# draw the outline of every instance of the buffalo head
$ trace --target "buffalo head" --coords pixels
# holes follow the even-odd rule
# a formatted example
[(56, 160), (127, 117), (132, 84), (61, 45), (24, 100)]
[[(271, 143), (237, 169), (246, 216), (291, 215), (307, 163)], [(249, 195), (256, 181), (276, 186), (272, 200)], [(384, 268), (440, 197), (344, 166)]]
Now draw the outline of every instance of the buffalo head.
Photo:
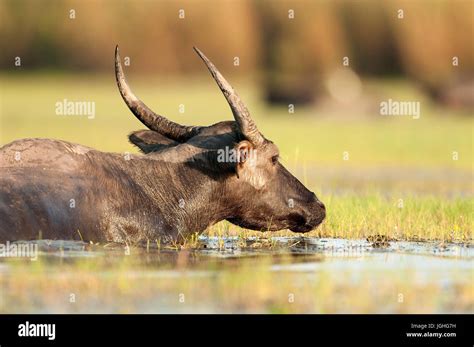
[[(171, 162), (181, 163), (205, 173), (209, 179), (215, 182), (225, 210), (220, 216), (234, 224), (254, 230), (272, 230), (289, 229), (295, 232), (307, 232), (318, 226), (325, 217), (325, 205), (283, 166), (279, 159), (279, 148), (260, 133), (247, 108), (238, 95), (213, 64), (198, 48), (194, 49), (204, 62), (230, 105), (235, 121), (220, 122), (210, 126), (186, 126), (173, 122), (162, 116), (155, 113), (133, 94), (125, 79), (117, 46), (115, 59), (116, 77), (120, 92), (126, 104), (136, 117), (151, 130), (134, 131), (129, 137), (131, 142), (137, 146), (148, 156)], [(192, 190), (197, 187), (187, 187)]]

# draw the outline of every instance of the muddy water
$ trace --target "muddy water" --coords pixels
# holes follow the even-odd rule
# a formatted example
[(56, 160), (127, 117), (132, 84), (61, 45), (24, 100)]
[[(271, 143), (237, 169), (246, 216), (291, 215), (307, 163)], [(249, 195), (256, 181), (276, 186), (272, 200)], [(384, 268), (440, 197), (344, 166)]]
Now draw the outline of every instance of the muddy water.
[[(387, 241), (380, 245), (364, 240), (301, 238), (243, 239), (236, 237), (220, 238), (200, 237), (196, 245), (187, 249), (159, 248), (154, 244), (131, 248), (119, 244), (95, 245), (79, 242), (42, 240), (32, 243), (38, 246), (38, 260), (0, 258), (0, 312), (252, 312), (469, 312), (474, 310), (474, 246), (465, 244)], [(81, 305), (70, 304), (66, 299), (58, 301), (63, 295), (65, 299), (75, 287), (81, 288), (77, 294), (81, 299)], [(297, 292), (298, 302), (288, 304), (287, 296)], [(187, 301), (176, 300), (186, 291)], [(248, 294), (255, 295), (252, 300), (243, 300)], [(323, 303), (320, 296), (327, 296)]]

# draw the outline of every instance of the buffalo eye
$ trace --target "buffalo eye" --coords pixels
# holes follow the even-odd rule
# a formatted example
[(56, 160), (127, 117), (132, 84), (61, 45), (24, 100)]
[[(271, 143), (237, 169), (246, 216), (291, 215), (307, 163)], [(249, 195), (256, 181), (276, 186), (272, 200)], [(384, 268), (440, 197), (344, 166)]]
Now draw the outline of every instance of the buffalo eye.
[(278, 161), (279, 160), (279, 156), (277, 155), (273, 156), (272, 156), (271, 160), (273, 165), (275, 165)]

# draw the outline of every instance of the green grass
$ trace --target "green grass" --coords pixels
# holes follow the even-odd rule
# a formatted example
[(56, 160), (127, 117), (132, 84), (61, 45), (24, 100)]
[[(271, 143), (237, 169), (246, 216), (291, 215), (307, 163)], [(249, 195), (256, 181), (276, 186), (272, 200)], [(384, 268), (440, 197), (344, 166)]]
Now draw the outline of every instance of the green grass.
[[(280, 147), (283, 162), (301, 180), (318, 194), (328, 207), (328, 217), (324, 224), (309, 235), (358, 238), (373, 234), (385, 234), (398, 239), (422, 239), (466, 242), (472, 240), (472, 120), (464, 113), (438, 109), (406, 83), (398, 81), (372, 81), (366, 84), (365, 90), (374, 100), (375, 104), (390, 97), (422, 101), (422, 117), (416, 121), (408, 117), (382, 118), (376, 109), (362, 113), (346, 109), (328, 115), (320, 108), (296, 108), (296, 114), (289, 114), (285, 108), (271, 108), (262, 102), (257, 88), (249, 81), (235, 81), (234, 85), (248, 105), (262, 132)], [(119, 96), (113, 76), (88, 76), (53, 74), (29, 74), (19, 71), (18, 73), (0, 76), (1, 93), (0, 122), (0, 144), (27, 137), (43, 137), (58, 138), (87, 145), (101, 150), (119, 152), (136, 151), (127, 141), (126, 134), (143, 127), (130, 113)], [(209, 76), (191, 80), (169, 80), (135, 76), (129, 72), (129, 81), (137, 95), (156, 111), (179, 123), (206, 125), (231, 118), (231, 114), (222, 95)], [(59, 116), (55, 114), (55, 103), (64, 99), (75, 101), (94, 101), (96, 105), (96, 118), (91, 120), (83, 116)], [(209, 233), (254, 234), (223, 223), (209, 229)], [(394, 174), (387, 180), (383, 174), (376, 179), (366, 175), (384, 171)], [(185, 104), (185, 113), (179, 113), (179, 104)], [(349, 153), (349, 160), (343, 160), (343, 152)], [(428, 179), (432, 172), (440, 174), (433, 179)], [(398, 208), (399, 199), (403, 199), (403, 208)], [(453, 152), (458, 152), (458, 159), (453, 161)], [(289, 235), (288, 230), (279, 234)], [(376, 89), (376, 98), (371, 94)]]
[[(315, 230), (304, 235), (308, 237), (328, 237), (349, 238), (353, 239), (366, 238), (371, 235), (385, 235), (392, 239), (417, 241), (434, 241), (472, 243), (473, 237), (473, 229), (472, 214), (474, 200), (465, 198), (445, 199), (434, 196), (414, 196), (403, 199), (403, 207), (399, 208), (399, 200), (388, 199), (377, 193), (369, 193), (365, 194), (339, 196), (329, 195), (320, 197), (326, 203), (328, 214), (323, 224)], [(244, 237), (255, 236), (265, 239), (274, 236), (296, 236), (290, 231), (267, 232), (245, 231), (226, 222), (222, 222), (210, 228), (207, 233), (212, 236), (240, 236)]]

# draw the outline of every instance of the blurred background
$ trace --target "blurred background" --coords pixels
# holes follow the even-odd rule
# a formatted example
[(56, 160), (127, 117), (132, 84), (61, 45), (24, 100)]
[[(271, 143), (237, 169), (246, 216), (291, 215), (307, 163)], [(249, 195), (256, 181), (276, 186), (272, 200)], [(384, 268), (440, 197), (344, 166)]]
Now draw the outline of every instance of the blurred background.
[[(423, 218), (448, 233), (453, 223), (464, 226), (464, 233), (472, 234), (472, 214), (456, 220), (458, 207), (468, 211), (472, 206), (472, 149), (474, 93), (473, 2), (469, 0), (351, 1), (268, 1), (262, 0), (216, 1), (147, 1), (75, 0), (53, 1), (0, 0), (0, 144), (27, 137), (57, 138), (113, 152), (137, 151), (127, 141), (127, 134), (143, 127), (125, 106), (117, 90), (114, 73), (114, 47), (119, 43), (128, 81), (135, 93), (155, 111), (183, 124), (207, 125), (232, 118), (228, 105), (192, 47), (197, 46), (210, 58), (239, 93), (250, 109), (261, 131), (279, 145), (285, 165), (336, 210), (346, 196), (343, 214), (350, 215), (369, 192), (378, 194), (374, 217), (381, 215), (380, 204), (390, 208), (397, 205), (399, 200), (411, 196), (435, 197), (440, 203), (458, 199), (451, 219), (441, 226), (440, 219), (446, 218), (434, 204)], [(389, 101), (420, 103), (420, 117), (381, 115), (381, 103)], [(95, 103), (95, 115), (58, 115), (56, 107), (62, 100)], [(364, 219), (358, 227), (350, 217), (343, 224), (325, 225), (335, 233), (345, 233), (344, 228), (364, 232), (368, 227)], [(402, 221), (397, 215), (393, 222), (401, 228)]]
[[(453, 84), (468, 84), (473, 77), (474, 53), (472, 44), (473, 30), (473, 4), (470, 0), (398, 1), (266, 1), (258, 0), (222, 1), (112, 1), (54, 1), (1, 0), (0, 7), (0, 68), (11, 71), (14, 56), (23, 57), (22, 67), (28, 70), (49, 69), (53, 70), (107, 72), (110, 68), (110, 52), (115, 43), (119, 43), (133, 59), (131, 70), (142, 73), (193, 75), (204, 71), (190, 49), (194, 45), (201, 47), (230, 75), (247, 76), (259, 73), (265, 94), (272, 101), (285, 100), (303, 102), (325, 92), (321, 90), (325, 78), (341, 66), (343, 57), (347, 57), (350, 69), (363, 76), (403, 76), (417, 82), (432, 95), (454, 105), (462, 106), (461, 96), (447, 90)], [(459, 61), (456, 65), (451, 64), (454, 57)]]
[[(472, 79), (474, 64), (473, 37), (473, 4), (470, 0), (398, 1), (263, 1), (249, 0), (212, 2), (204, 0), (194, 1), (54, 1), (1, 0), (0, 5), (0, 48), (3, 53), (0, 57), (0, 68), (7, 70), (12, 69), (12, 57), (23, 57), (23, 68), (28, 70), (47, 69), (74, 71), (107, 71), (110, 67), (110, 49), (116, 42), (121, 44), (133, 58), (132, 70), (143, 73), (182, 74), (202, 73), (202, 67), (189, 49), (194, 45), (201, 47), (224, 69), (243, 75), (261, 74), (266, 96), (271, 100), (304, 101), (313, 97), (323, 83), (323, 77), (341, 67), (343, 57), (348, 57), (350, 69), (363, 76), (405, 76), (417, 82), (433, 95), (453, 104), (460, 103), (460, 96), (452, 95), (446, 90), (451, 85)], [(453, 67), (452, 58), (457, 57), (459, 63)], [(241, 61), (235, 70), (235, 56)]]

